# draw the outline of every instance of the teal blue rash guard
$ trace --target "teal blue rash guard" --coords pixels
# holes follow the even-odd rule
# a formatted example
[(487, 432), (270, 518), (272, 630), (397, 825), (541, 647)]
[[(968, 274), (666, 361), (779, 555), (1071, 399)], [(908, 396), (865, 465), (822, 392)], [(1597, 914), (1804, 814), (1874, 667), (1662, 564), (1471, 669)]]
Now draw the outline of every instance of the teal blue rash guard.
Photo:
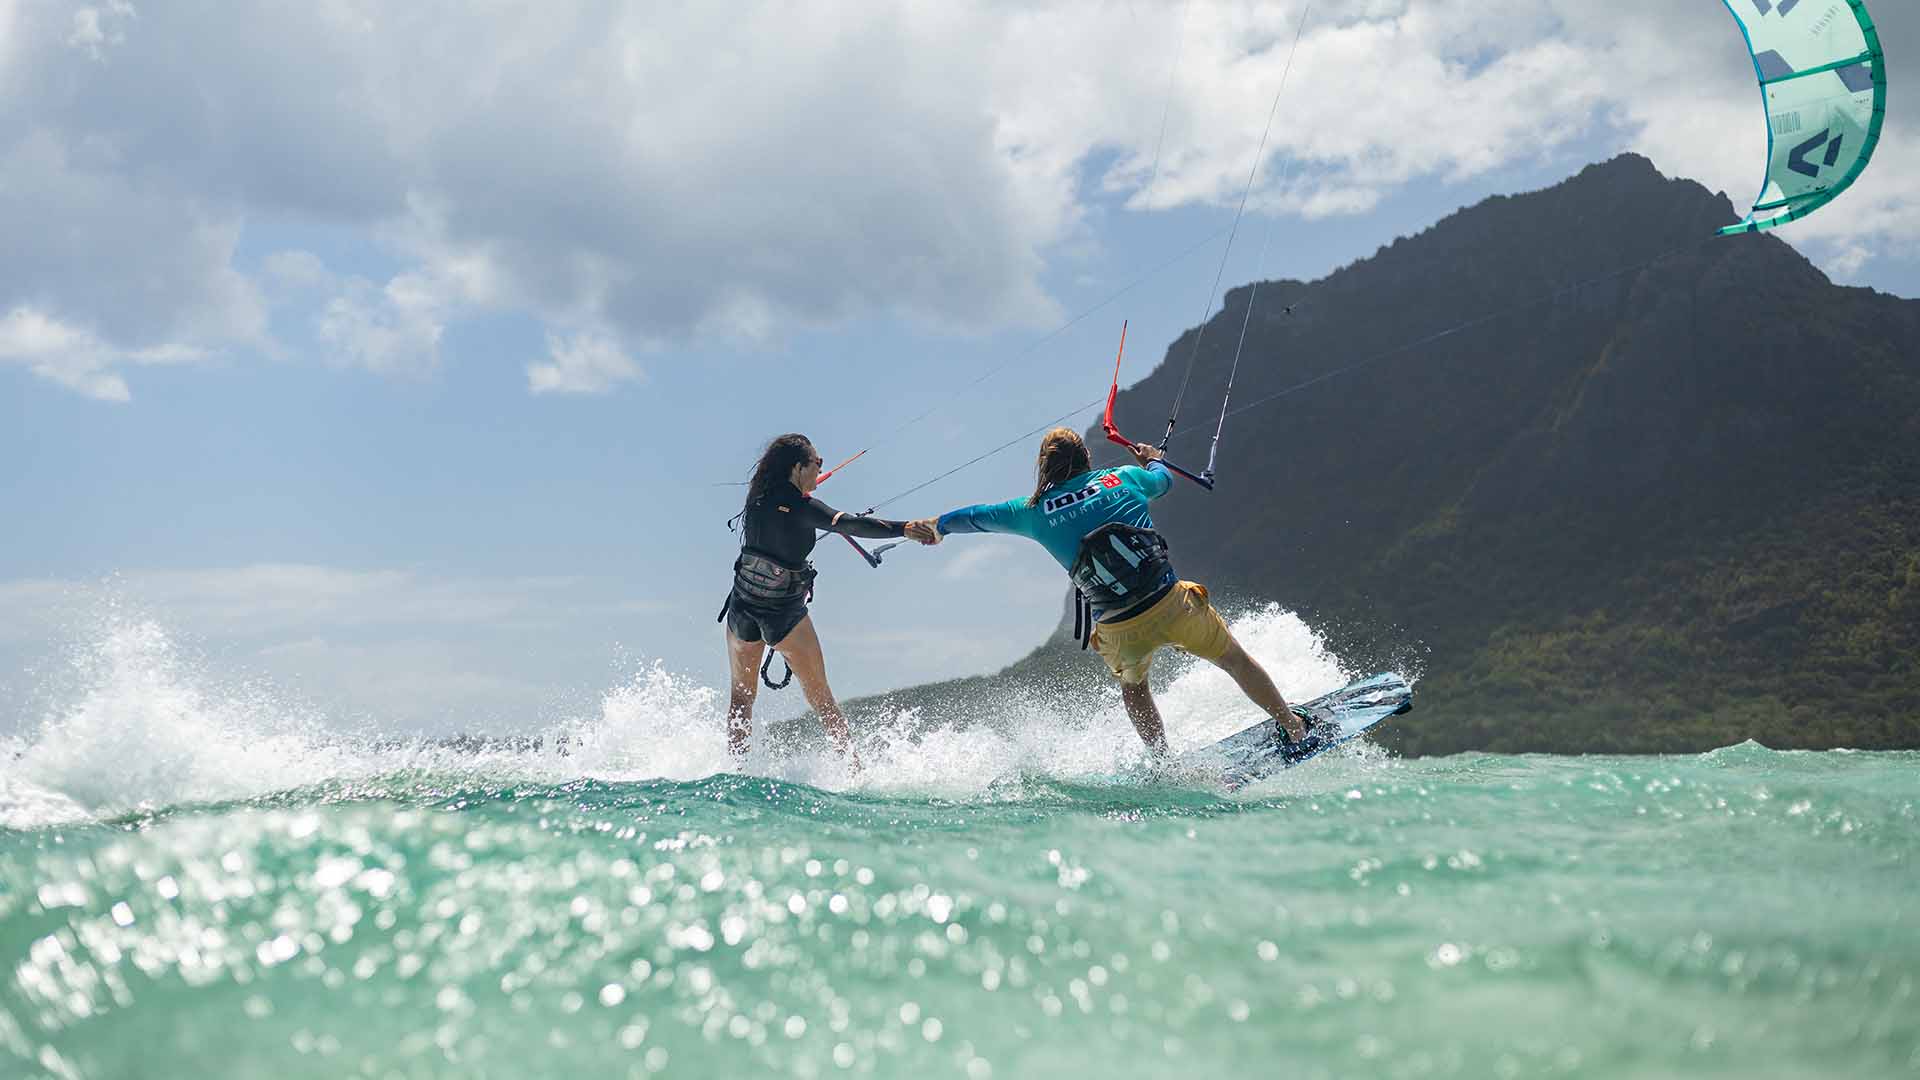
[[(1083, 472), (1045, 491), (1037, 503), (1023, 497), (996, 504), (980, 504), (950, 511), (938, 518), (938, 529), (943, 535), (961, 533), (1003, 533), (1028, 537), (1040, 543), (1064, 569), (1071, 570), (1086, 534), (1108, 523), (1118, 522), (1139, 528), (1154, 528), (1148, 503), (1172, 490), (1173, 474), (1157, 460), (1146, 467), (1127, 466)], [(1155, 596), (1179, 579), (1170, 566)], [(1104, 621), (1111, 612), (1095, 609), (1095, 617)]]

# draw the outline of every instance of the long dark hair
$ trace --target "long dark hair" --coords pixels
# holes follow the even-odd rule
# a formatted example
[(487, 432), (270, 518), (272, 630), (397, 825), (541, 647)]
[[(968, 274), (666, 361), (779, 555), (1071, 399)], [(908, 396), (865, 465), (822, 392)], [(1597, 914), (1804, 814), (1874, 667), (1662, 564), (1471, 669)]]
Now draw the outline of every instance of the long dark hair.
[(813, 444), (803, 434), (789, 433), (778, 436), (770, 442), (761, 455), (750, 480), (743, 510), (753, 507), (771, 493), (779, 483), (789, 480), (794, 467), (810, 461), (815, 455)]
[(1051, 430), (1044, 436), (1037, 459), (1037, 485), (1028, 505), (1038, 505), (1042, 496), (1046, 491), (1072, 477), (1091, 469), (1090, 453), (1084, 441), (1077, 432), (1069, 428), (1059, 427)]

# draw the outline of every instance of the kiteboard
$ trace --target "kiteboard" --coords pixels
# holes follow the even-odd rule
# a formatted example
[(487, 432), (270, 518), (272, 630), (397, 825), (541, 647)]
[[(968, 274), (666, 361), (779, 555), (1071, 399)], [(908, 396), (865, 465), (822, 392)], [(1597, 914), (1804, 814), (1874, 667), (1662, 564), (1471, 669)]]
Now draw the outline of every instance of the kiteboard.
[(1294, 757), (1283, 756), (1276, 736), (1275, 721), (1270, 717), (1218, 742), (1180, 755), (1180, 764), (1197, 769), (1219, 770), (1228, 790), (1235, 790), (1300, 764), (1360, 736), (1393, 715), (1404, 714), (1412, 709), (1412, 690), (1404, 678), (1394, 672), (1373, 675), (1293, 708), (1296, 713), (1313, 719), (1313, 733), (1319, 734)]

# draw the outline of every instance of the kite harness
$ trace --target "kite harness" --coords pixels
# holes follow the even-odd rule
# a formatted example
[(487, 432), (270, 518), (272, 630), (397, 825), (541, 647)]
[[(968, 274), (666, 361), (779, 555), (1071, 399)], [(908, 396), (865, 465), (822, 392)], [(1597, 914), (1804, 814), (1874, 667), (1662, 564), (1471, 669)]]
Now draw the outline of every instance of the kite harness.
[(1172, 588), (1167, 542), (1157, 531), (1112, 521), (1086, 534), (1068, 574), (1076, 590), (1075, 615), (1075, 636), (1085, 650), (1093, 630), (1095, 608), (1113, 612), (1113, 622), (1143, 612)]
[[(817, 573), (810, 561), (796, 569), (758, 552), (743, 549), (734, 565), (733, 586), (715, 621), (724, 622), (736, 595), (747, 601), (772, 608), (799, 600), (810, 603)], [(782, 689), (791, 683), (793, 675), (791, 665), (781, 658), (786, 667), (785, 676), (777, 683), (771, 679), (770, 668), (777, 651), (769, 647), (760, 671), (763, 682), (771, 689)]]

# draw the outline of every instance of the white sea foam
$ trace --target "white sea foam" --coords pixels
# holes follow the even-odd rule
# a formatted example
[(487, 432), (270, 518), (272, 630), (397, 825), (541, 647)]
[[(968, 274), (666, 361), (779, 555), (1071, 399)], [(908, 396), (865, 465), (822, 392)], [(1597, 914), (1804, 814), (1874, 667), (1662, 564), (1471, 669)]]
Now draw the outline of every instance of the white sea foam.
[[(535, 780), (690, 780), (737, 769), (824, 787), (991, 797), (995, 789), (1022, 778), (1093, 779), (1134, 773), (1143, 765), (1143, 752), (1110, 682), (1091, 692), (1073, 714), (1017, 701), (981, 702), (975, 714), (951, 720), (905, 712), (856, 733), (866, 769), (856, 777), (829, 751), (776, 747), (763, 732), (741, 767), (725, 751), (723, 693), (656, 663), (641, 665), (627, 680), (604, 693), (598, 714), (528, 725), (540, 745), (499, 743), (464, 749), (347, 735), (270, 686), (229, 679), (190, 659), (152, 619), (114, 615), (94, 642), (76, 652), (76, 690), (50, 708), (37, 729), (0, 748), (0, 826), (31, 827), (190, 803), (250, 797), (312, 785), (420, 770)], [(1203, 745), (1257, 721), (1260, 714), (1224, 673), (1203, 662), (1163, 652), (1157, 694), (1174, 749)], [(1352, 675), (1296, 615), (1271, 605), (1233, 620), (1235, 634), (1293, 700), (1339, 687)]]
[(72, 817), (74, 809), (115, 812), (187, 801), (229, 798), (294, 787), (339, 771), (346, 763), (313, 716), (266, 688), (242, 683), (211, 690), (212, 680), (183, 658), (161, 626), (149, 619), (112, 620), (99, 641), (75, 654), (78, 695), (46, 716), (36, 733), (17, 741), (0, 776), (0, 824), (19, 825)]
[[(1116, 684), (1108, 682), (1090, 694), (1076, 713), (1067, 716), (1020, 702), (980, 702), (978, 713), (966, 722), (917, 730), (919, 717), (905, 716), (869, 736), (879, 743), (859, 781), (864, 786), (886, 790), (926, 790), (958, 795), (981, 791), (1011, 777), (1038, 775), (1067, 779), (1103, 779), (1144, 769), (1144, 749), (1123, 709)], [(1156, 661), (1156, 695), (1171, 747), (1177, 752), (1208, 744), (1257, 722), (1263, 715), (1221, 669), (1171, 651), (1163, 651)], [(1231, 621), (1235, 637), (1266, 669), (1290, 700), (1302, 700), (1342, 686), (1351, 678), (1320, 637), (1292, 612), (1268, 605)]]

